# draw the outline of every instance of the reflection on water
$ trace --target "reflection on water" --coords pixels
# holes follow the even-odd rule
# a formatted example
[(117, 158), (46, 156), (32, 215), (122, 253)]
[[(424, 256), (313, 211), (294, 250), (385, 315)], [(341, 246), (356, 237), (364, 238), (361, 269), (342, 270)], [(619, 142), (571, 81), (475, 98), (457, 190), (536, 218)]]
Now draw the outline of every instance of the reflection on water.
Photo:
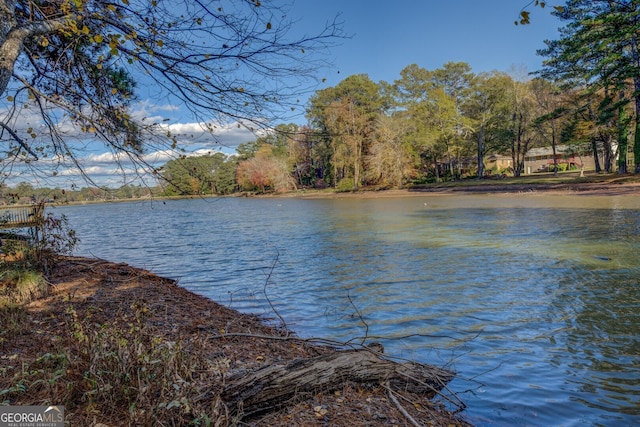
[[(176, 201), (57, 208), (67, 214), (82, 241), (80, 253), (126, 262), (178, 279), (186, 287), (236, 309), (271, 316), (263, 291), (270, 269), (276, 263), (266, 292), (290, 327), (302, 336), (323, 336), (344, 341), (365, 336), (382, 340), (389, 354), (452, 367), (460, 374), (450, 385), (468, 405), (465, 415), (476, 425), (629, 425), (640, 419), (640, 293), (639, 287), (640, 203), (631, 197), (470, 196), (466, 195), (359, 200), (235, 199)], [(96, 222), (110, 225), (96, 232)]]

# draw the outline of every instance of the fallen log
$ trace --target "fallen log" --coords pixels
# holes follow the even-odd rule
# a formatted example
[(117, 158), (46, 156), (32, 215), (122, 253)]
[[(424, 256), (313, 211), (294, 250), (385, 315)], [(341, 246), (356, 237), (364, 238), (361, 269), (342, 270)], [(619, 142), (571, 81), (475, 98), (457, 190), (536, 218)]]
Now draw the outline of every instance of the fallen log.
[(455, 374), (445, 369), (413, 362), (396, 362), (382, 358), (380, 354), (368, 349), (341, 351), (306, 359), (300, 359), (285, 365), (271, 365), (252, 372), (228, 378), (222, 398), (232, 415), (242, 418), (272, 410), (282, 405), (297, 393), (312, 392), (330, 392), (341, 388), (346, 381), (363, 384), (389, 384), (392, 389), (406, 391), (433, 396), (454, 378)]

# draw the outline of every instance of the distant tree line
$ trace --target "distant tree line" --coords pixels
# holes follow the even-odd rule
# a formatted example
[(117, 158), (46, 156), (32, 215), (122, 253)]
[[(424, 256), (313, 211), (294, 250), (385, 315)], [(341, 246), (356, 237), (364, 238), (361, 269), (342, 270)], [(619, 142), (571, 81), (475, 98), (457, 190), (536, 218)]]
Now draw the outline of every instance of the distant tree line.
[[(280, 190), (298, 187), (330, 187), (347, 190), (368, 186), (387, 188), (446, 179), (454, 180), (469, 176), (484, 178), (489, 172), (508, 173), (518, 176), (524, 173), (525, 155), (533, 147), (550, 147), (553, 153), (554, 171), (559, 170), (556, 153), (559, 145), (574, 153), (588, 153), (593, 155), (597, 172), (640, 173), (640, 55), (638, 49), (640, 34), (640, 5), (638, 1), (571, 0), (552, 12), (565, 24), (558, 40), (546, 41), (547, 47), (537, 52), (545, 58), (543, 69), (530, 76), (504, 72), (474, 73), (465, 62), (450, 62), (435, 70), (428, 70), (413, 64), (404, 68), (395, 82), (374, 82), (365, 74), (351, 75), (334, 87), (315, 92), (307, 109), (308, 126), (282, 125), (272, 134), (242, 148), (238, 157), (236, 178), (238, 189), (259, 191)], [(502, 171), (486, 171), (485, 160), (489, 153), (511, 157), (510, 169)]]
[(236, 189), (235, 171), (237, 166), (236, 160), (220, 152), (201, 156), (184, 157), (167, 162), (160, 170), (164, 182), (162, 194), (166, 196), (217, 194), (223, 195), (233, 193)]
[(31, 183), (25, 182), (21, 182), (11, 188), (4, 184), (0, 185), (0, 205), (19, 204), (28, 204), (38, 202), (60, 203), (83, 202), (91, 202), (117, 200), (132, 199), (147, 199), (160, 196), (162, 188), (152, 188), (142, 185), (133, 185), (127, 184), (115, 189), (111, 188), (87, 187), (69, 189), (41, 187), (34, 187)]
[[(428, 70), (412, 64), (401, 71), (400, 78), (392, 83), (374, 82), (365, 74), (351, 75), (334, 87), (318, 91), (311, 99), (307, 113), (308, 125), (279, 125), (270, 133), (238, 147), (237, 156), (218, 154), (199, 157), (188, 157), (167, 163), (160, 171), (168, 183), (165, 194), (228, 194), (235, 191), (283, 191), (299, 188), (333, 188), (348, 191), (363, 187), (394, 188), (423, 183), (507, 173), (518, 176), (524, 173), (526, 152), (535, 147), (551, 147), (555, 162), (558, 146), (575, 153), (594, 155), (596, 171), (627, 173), (627, 164), (639, 164), (637, 157), (632, 161), (626, 157), (638, 144), (637, 131), (630, 127), (631, 117), (638, 118), (630, 99), (617, 96), (631, 91), (633, 81), (625, 78), (615, 83), (619, 94), (614, 98), (605, 84), (576, 85), (561, 79), (561, 73), (553, 69), (554, 60), (549, 60), (544, 70), (533, 79), (504, 72), (473, 73), (467, 63), (448, 63), (436, 70)], [(502, 170), (486, 170), (485, 163), (488, 154), (502, 155), (511, 159), (510, 168)], [(637, 135), (635, 144), (628, 141), (631, 134)], [(550, 170), (563, 170), (557, 163)]]

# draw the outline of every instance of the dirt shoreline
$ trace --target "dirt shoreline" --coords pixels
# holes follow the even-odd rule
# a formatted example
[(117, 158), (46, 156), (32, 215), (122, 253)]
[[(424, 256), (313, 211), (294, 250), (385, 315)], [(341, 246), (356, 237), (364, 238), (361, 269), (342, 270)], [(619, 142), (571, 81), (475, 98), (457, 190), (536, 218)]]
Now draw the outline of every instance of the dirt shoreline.
[[(174, 281), (125, 264), (96, 259), (69, 257), (60, 262), (50, 274), (50, 293), (28, 304), (21, 317), (0, 326), (3, 330), (13, 327), (13, 334), (0, 333), (0, 388), (5, 405), (65, 405), (67, 423), (74, 426), (171, 425), (189, 425), (197, 416), (202, 425), (237, 425), (220, 397), (229, 378), (261, 368), (336, 352), (332, 343), (316, 343), (296, 338), (291, 332), (265, 324), (260, 317), (240, 313), (187, 290)], [(263, 426), (375, 426), (411, 425), (413, 420), (423, 425), (446, 426), (466, 426), (471, 425), (426, 395), (399, 391), (391, 393), (381, 384), (361, 384), (346, 380), (340, 388), (297, 394), (282, 407), (250, 419), (243, 419), (240, 425)]]
[(352, 192), (330, 192), (315, 190), (300, 190), (287, 193), (262, 195), (254, 195), (255, 197), (298, 198), (316, 199), (333, 198), (386, 198), (424, 196), (478, 194), (511, 195), (516, 194), (525, 195), (530, 194), (596, 196), (615, 196), (640, 195), (640, 182), (617, 182), (613, 180), (602, 182), (525, 183), (501, 183), (500, 181), (461, 185), (449, 184), (435, 184), (420, 188), (374, 190), (370, 189)]

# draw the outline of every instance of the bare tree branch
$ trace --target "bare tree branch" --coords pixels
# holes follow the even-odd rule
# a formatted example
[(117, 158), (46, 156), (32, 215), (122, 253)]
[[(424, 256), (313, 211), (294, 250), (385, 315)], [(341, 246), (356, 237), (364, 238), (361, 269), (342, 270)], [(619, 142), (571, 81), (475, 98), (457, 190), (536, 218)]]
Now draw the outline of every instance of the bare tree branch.
[[(293, 21), (287, 8), (272, 2), (262, 3), (248, 0), (211, 4), (198, 0), (144, 2), (135, 0), (119, 3), (102, 0), (85, 0), (47, 3), (41, 0), (0, 0), (0, 99), (16, 100), (4, 111), (0, 110), (0, 120), (7, 137), (32, 153), (42, 153), (39, 158), (77, 150), (60, 138), (59, 126), (71, 125), (87, 139), (99, 141), (115, 153), (124, 151), (127, 158), (146, 169), (149, 165), (140, 162), (142, 150), (180, 149), (178, 142), (170, 132), (161, 137), (156, 130), (131, 116), (130, 108), (136, 97), (136, 82), (151, 81), (159, 100), (186, 108), (193, 120), (203, 123), (203, 129), (215, 136), (217, 125), (235, 121), (250, 129), (269, 127), (294, 107), (300, 94), (313, 89), (317, 71), (327, 65), (322, 60), (322, 51), (342, 36), (339, 22), (331, 22), (314, 35), (292, 36)], [(22, 109), (35, 102), (48, 133), (29, 140), (21, 136)], [(13, 159), (7, 151), (4, 161)]]

